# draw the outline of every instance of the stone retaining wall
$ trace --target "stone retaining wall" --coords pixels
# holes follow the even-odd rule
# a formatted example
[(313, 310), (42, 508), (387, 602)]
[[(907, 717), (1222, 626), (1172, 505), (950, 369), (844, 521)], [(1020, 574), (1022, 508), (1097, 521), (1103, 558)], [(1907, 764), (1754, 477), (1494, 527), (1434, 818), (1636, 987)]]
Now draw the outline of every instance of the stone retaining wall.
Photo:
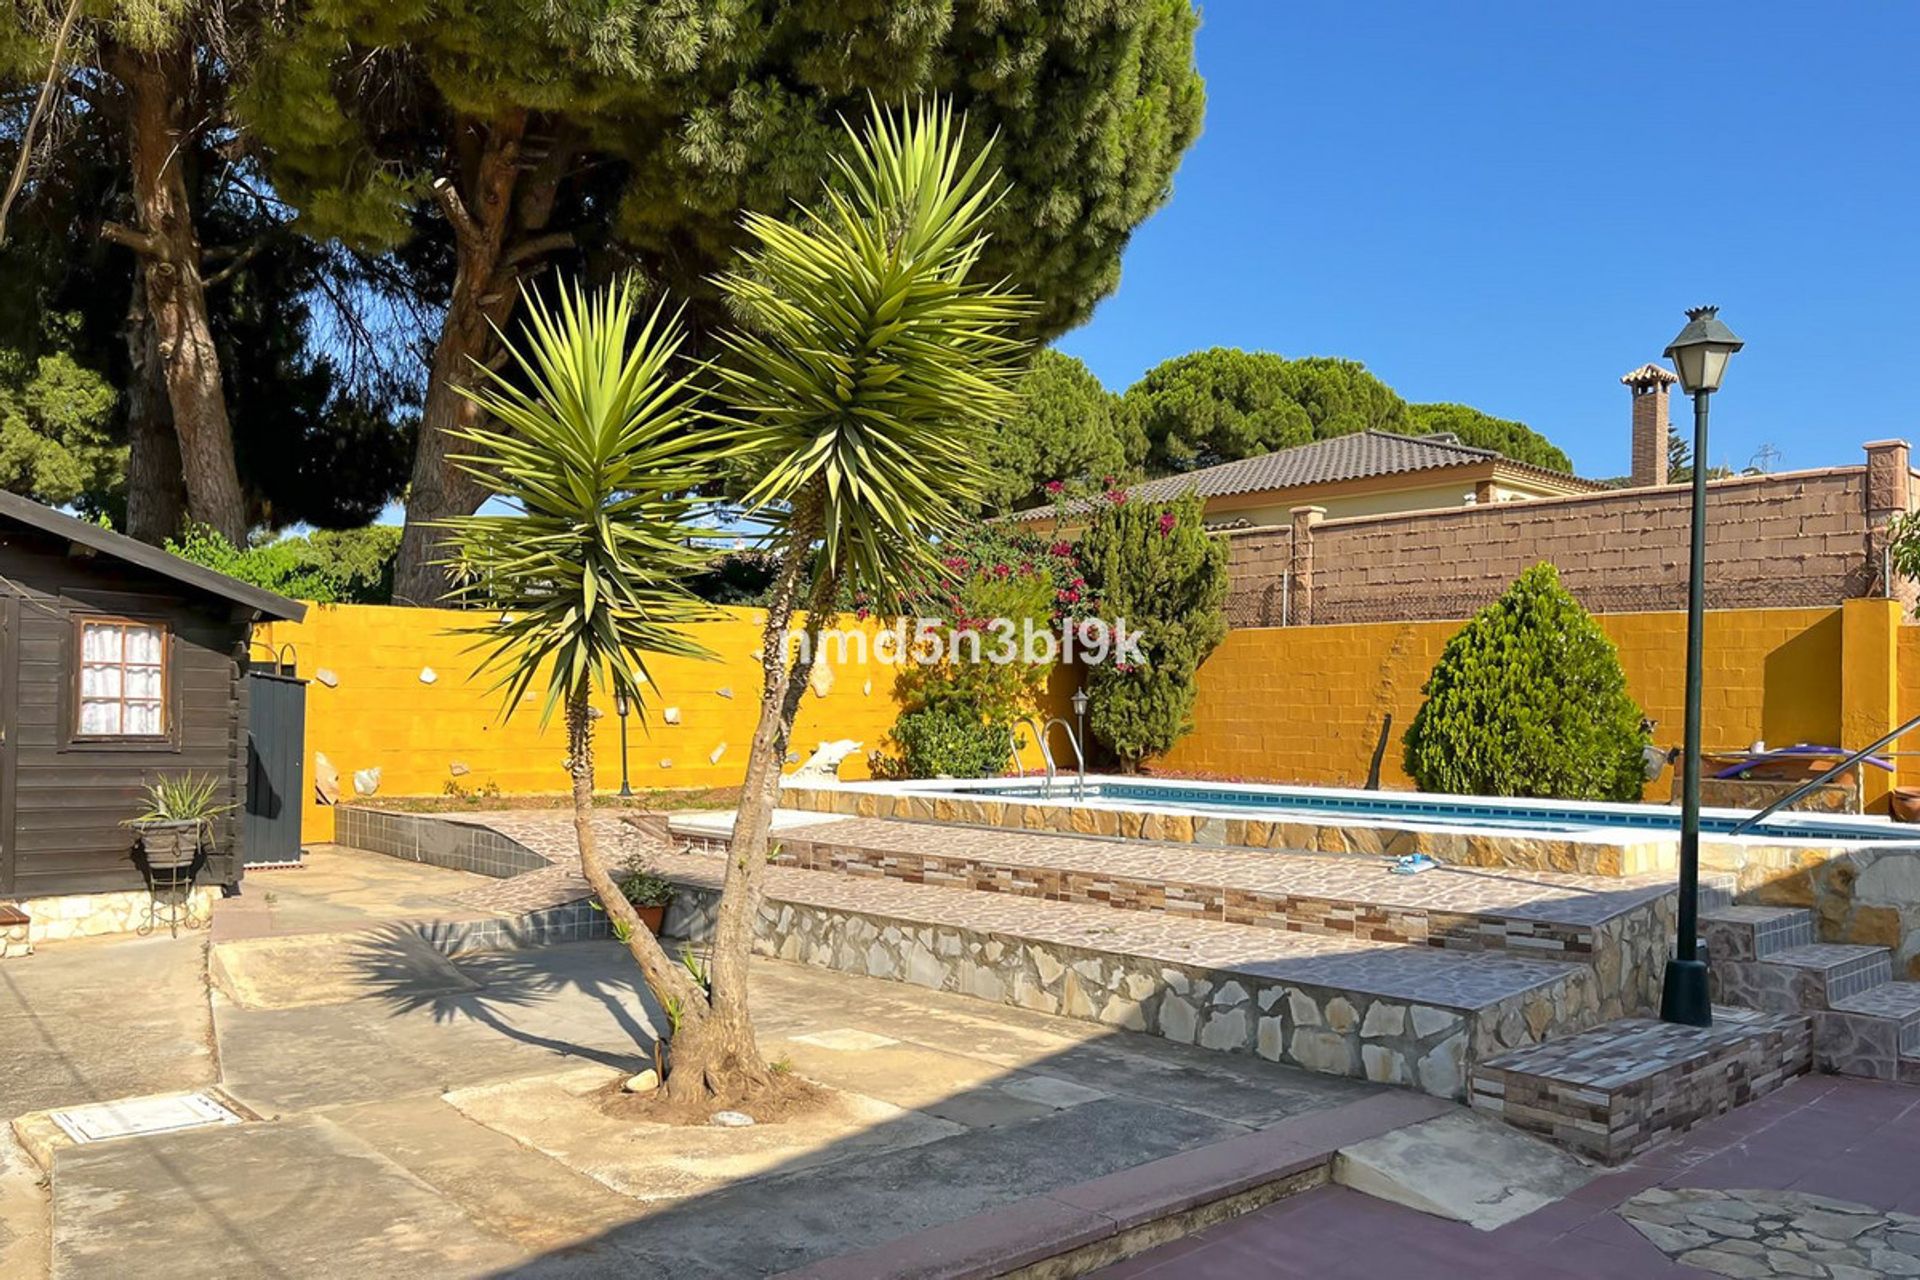
[[(147, 926), (153, 901), (151, 893), (145, 889), (25, 899), (15, 904), (30, 917), (30, 924), (9, 929), (2, 956), (30, 954), (32, 947), (43, 943), (135, 932)], [(191, 920), (203, 925), (209, 918), (220, 889), (213, 886), (197, 886), (188, 899)], [(12, 936), (16, 930), (24, 930), (24, 937), (16, 940)]]
[[(1171, 965), (1130, 956), (770, 899), (761, 906), (754, 948), (760, 954), (834, 970), (919, 985), (1229, 1052), (1243, 1052), (1312, 1071), (1414, 1087), (1444, 1098), (1464, 1100), (1470, 1062), (1591, 1025), (1603, 1018), (1599, 976), (1588, 966), (1568, 966), (1561, 978), (1477, 1010), (1439, 1007), (1195, 966)], [(665, 922), (667, 934), (700, 942), (710, 937), (719, 894), (711, 885), (683, 882)]]

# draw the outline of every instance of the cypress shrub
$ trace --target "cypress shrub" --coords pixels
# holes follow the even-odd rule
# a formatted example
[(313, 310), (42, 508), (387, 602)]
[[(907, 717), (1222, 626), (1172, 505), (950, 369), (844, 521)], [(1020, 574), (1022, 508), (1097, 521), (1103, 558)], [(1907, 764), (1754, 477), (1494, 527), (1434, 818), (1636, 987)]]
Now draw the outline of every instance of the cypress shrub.
[(1497, 601), (1485, 608), (1449, 641), (1424, 687), (1425, 701), (1405, 735), (1405, 771), (1426, 791), (1494, 796), (1630, 801), (1642, 796), (1645, 734), (1641, 710), (1629, 694), (1615, 646), (1585, 610), (1561, 585), (1554, 565), (1541, 563), (1523, 572)]
[(1134, 773), (1143, 759), (1166, 751), (1191, 728), (1197, 668), (1226, 635), (1225, 601), (1228, 588), (1226, 543), (1205, 532), (1202, 499), (1190, 492), (1169, 502), (1128, 501), (1115, 493), (1099, 508), (1079, 545), (1086, 581), (1101, 603), (1101, 616), (1140, 630), (1143, 664), (1109, 660), (1088, 669), (1089, 731), (1112, 752), (1124, 772)]

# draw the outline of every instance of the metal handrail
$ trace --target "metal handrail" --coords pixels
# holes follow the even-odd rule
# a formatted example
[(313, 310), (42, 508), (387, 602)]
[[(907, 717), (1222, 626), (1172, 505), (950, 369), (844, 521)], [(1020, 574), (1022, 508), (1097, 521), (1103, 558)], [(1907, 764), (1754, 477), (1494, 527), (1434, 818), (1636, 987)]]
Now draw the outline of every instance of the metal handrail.
[(1729, 835), (1737, 836), (1745, 833), (1775, 813), (1818, 788), (1902, 736), (1920, 726), (1920, 716), (1916, 716), (1871, 744), (1847, 756), (1838, 763), (1745, 819), (1730, 830)]
[(1033, 729), (1036, 744), (1041, 754), (1045, 767), (1048, 793), (1056, 777), (1056, 764), (1046, 740), (1045, 729), (1034, 716), (1028, 715), (1014, 720), (1009, 726), (1008, 730), (1017, 776), (1024, 778), (1024, 770), (1019, 761), (1019, 745), (1014, 731), (1023, 726)]

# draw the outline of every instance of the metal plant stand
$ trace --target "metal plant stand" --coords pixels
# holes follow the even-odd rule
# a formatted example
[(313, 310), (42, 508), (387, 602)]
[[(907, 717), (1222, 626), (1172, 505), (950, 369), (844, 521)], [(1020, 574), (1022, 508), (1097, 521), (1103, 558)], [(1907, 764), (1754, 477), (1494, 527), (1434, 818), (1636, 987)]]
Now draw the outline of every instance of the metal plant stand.
[(201, 928), (207, 923), (194, 916), (192, 898), (199, 858), (188, 863), (147, 867), (146, 876), (150, 895), (144, 923), (136, 928), (137, 936), (148, 936), (164, 925), (173, 937), (177, 937), (182, 926), (192, 931)]

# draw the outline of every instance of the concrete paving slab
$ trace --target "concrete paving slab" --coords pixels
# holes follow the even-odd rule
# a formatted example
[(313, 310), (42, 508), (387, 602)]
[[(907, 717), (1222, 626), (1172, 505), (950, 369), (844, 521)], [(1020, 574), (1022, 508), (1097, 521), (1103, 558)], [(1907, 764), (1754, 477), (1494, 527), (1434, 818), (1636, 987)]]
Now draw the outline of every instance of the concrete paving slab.
[(223, 902), (216, 912), (216, 941), (247, 936), (357, 930), (396, 920), (475, 918), (486, 915), (465, 904), (458, 895), (496, 883), (489, 877), (335, 845), (309, 846), (300, 867), (249, 871), (240, 898)]
[(328, 1120), (313, 1116), (66, 1149), (55, 1158), (53, 1268), (63, 1280), (138, 1275), (153, 1280), (215, 1276), (298, 1276), (306, 1280), (377, 1275), (461, 1276), (512, 1266), (525, 1251), (471, 1222), (452, 1202)]
[(211, 976), (221, 990), (240, 1007), (255, 1009), (288, 1009), (344, 1002), (371, 996), (382, 998), (474, 990), (478, 985), (410, 930), (391, 929), (369, 933), (322, 933), (247, 939), (217, 943), (212, 950)]
[(1380, 1199), (1491, 1231), (1557, 1201), (1595, 1179), (1603, 1170), (1552, 1144), (1476, 1112), (1459, 1111), (1387, 1133), (1340, 1150), (1333, 1164), (1334, 1181)]
[(0, 1120), (47, 1108), (200, 1087), (216, 1080), (205, 974), (206, 942), (202, 936), (144, 938), (114, 937), (48, 944), (34, 955), (0, 964), (0, 1044), (4, 1044), (5, 1068), (0, 1074)]
[(791, 1174), (844, 1160), (864, 1160), (901, 1147), (920, 1145), (965, 1132), (960, 1125), (851, 1092), (831, 1091), (831, 1106), (781, 1122), (735, 1129), (638, 1123), (605, 1115), (591, 1096), (619, 1077), (596, 1067), (456, 1091), (445, 1100), (467, 1116), (561, 1162), (624, 1195), (645, 1202), (680, 1200), (774, 1173)]
[(634, 1202), (590, 1178), (467, 1117), (442, 1100), (413, 1098), (372, 1103), (327, 1110), (326, 1117), (449, 1199), (477, 1224), (536, 1253), (565, 1247), (628, 1223), (636, 1215)]
[(406, 988), (349, 1002), (287, 1009), (242, 1009), (216, 992), (215, 1007), (223, 1075), (229, 1092), (265, 1115), (329, 1106), (438, 1093), (483, 1082), (546, 1073), (581, 1063), (598, 1063), (630, 1074), (650, 1065), (637, 1046), (652, 1043), (656, 1014), (640, 992), (630, 959), (614, 944), (582, 943), (474, 958), (459, 965), (472, 987), (444, 992)]
[(0, 1126), (0, 1274), (12, 1280), (39, 1280), (47, 1275), (50, 1263), (50, 1200), (45, 1173), (29, 1157), (11, 1133)]
[(785, 1059), (798, 1074), (833, 1088), (856, 1091), (900, 1107), (912, 1108), (969, 1127), (982, 1127), (1033, 1118), (1055, 1108), (1005, 1091), (1000, 1086), (1009, 1079), (1007, 1068), (975, 1058), (876, 1036), (879, 1046), (861, 1051), (821, 1049), (804, 1037), (762, 1042), (763, 1051), (776, 1061)]
[(654, 1207), (647, 1215), (590, 1243), (528, 1262), (515, 1277), (593, 1277), (618, 1274), (673, 1276), (675, 1280), (729, 1280), (774, 1274), (964, 1217), (1007, 1207), (1030, 1196), (1243, 1133), (1238, 1126), (1128, 1100), (1107, 1099), (1003, 1128), (968, 1130), (941, 1140), (767, 1177)]

